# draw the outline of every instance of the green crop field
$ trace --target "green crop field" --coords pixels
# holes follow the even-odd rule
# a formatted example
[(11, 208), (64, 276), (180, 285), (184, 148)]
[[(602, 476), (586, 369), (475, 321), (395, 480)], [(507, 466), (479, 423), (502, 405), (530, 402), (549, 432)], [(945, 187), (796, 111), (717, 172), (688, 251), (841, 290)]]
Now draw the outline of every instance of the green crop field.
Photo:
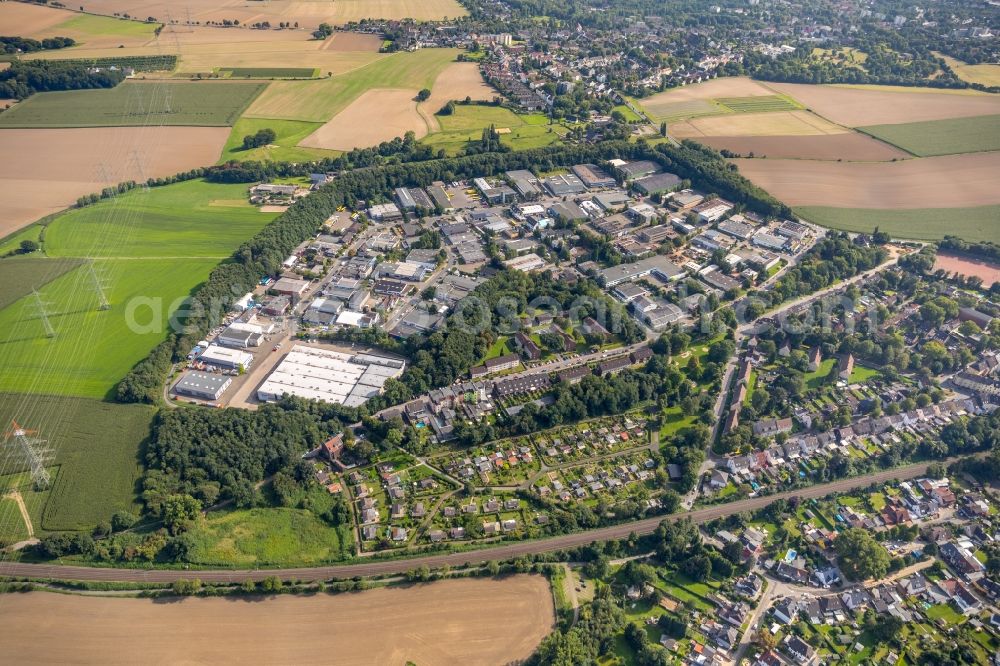
[(147, 190), (138, 188), (114, 199), (108, 199), (84, 208), (70, 210), (49, 224), (45, 238), (45, 251), (48, 256), (153, 258), (157, 257), (206, 258), (227, 259), (241, 242), (250, 237), (276, 217), (276, 213), (262, 213), (247, 203), (248, 186), (240, 184), (215, 184), (198, 179)]
[(796, 110), (803, 108), (789, 98), (779, 95), (771, 95), (769, 96), (759, 96), (724, 98), (719, 98), (714, 101), (737, 113), (753, 113)]
[(423, 139), (422, 142), (435, 148), (442, 149), (453, 155), (466, 146), (470, 140), (478, 140), (481, 136), (483, 128), (493, 125), (499, 129), (510, 129), (510, 133), (501, 134), (501, 142), (517, 150), (522, 150), (550, 145), (559, 142), (568, 130), (560, 125), (548, 125), (548, 119), (542, 114), (521, 115), (515, 113), (506, 108), (486, 105), (456, 105), (454, 114), (447, 116), (436, 116), (442, 131), (433, 133)]
[[(165, 337), (170, 316), (223, 258), (230, 256), (240, 243), (275, 218), (276, 213), (260, 213), (246, 203), (244, 185), (219, 185), (198, 181), (189, 181), (146, 191), (139, 189), (83, 209), (76, 209), (56, 218), (47, 228), (47, 251), (62, 257), (95, 257), (92, 272), (88, 262), (37, 288), (55, 335), (50, 338), (33, 296), (23, 297), (0, 310), (0, 390), (100, 398), (107, 396), (127, 371)], [(97, 283), (101, 284), (111, 309), (101, 311)]]
[(378, 88), (401, 88), (417, 90), (432, 87), (438, 75), (449, 64), (455, 61), (459, 51), (455, 49), (422, 49), (415, 52), (402, 52), (380, 58), (369, 64), (331, 78), (311, 81), (276, 81), (268, 85), (267, 90), (247, 109), (246, 116), (257, 118), (278, 118), (319, 122), (326, 122), (366, 91)]
[(30, 297), (25, 297), (0, 311), (0, 390), (102, 398), (108, 396), (122, 377), (157, 344), (164, 339), (170, 316), (197, 285), (205, 280), (218, 259), (132, 259), (95, 259), (94, 265), (98, 278), (107, 285), (104, 291), (111, 306), (110, 310), (98, 310), (99, 302), (93, 279), (85, 267), (78, 268), (37, 290), (46, 309), (55, 337), (47, 337), (43, 320)]
[(83, 263), (82, 259), (69, 258), (59, 259), (48, 259), (40, 257), (11, 257), (0, 260), (0, 285), (4, 285), (0, 291), (0, 310), (31, 293), (32, 289), (41, 287)]
[(885, 210), (824, 207), (799, 207), (794, 210), (798, 215), (812, 222), (826, 227), (855, 232), (871, 232), (876, 226), (897, 238), (920, 240), (939, 240), (946, 235), (955, 235), (969, 241), (1000, 241), (1000, 205), (964, 208)]
[(872, 126), (857, 128), (861, 131), (920, 157), (979, 152), (1000, 150), (1000, 115), (990, 115), (973, 117), (909, 123)]
[(94, 127), (171, 125), (206, 126), (231, 126), (265, 87), (265, 83), (216, 81), (194, 82), (147, 82), (127, 81), (111, 89), (67, 91), (39, 93), (0, 115), (0, 127), (21, 128)]
[[(109, 519), (116, 510), (127, 510), (137, 514), (139, 509), (136, 484), (142, 471), (140, 456), (142, 445), (149, 435), (155, 409), (151, 406), (114, 404), (85, 399), (8, 393), (0, 395), (0, 422), (5, 424), (15, 418), (23, 427), (38, 430), (38, 437), (45, 440), (54, 453), (51, 490), (34, 493), (27, 473), (10, 474), (0, 479), (0, 489), (18, 488), (24, 499), (36, 533), (69, 530), (89, 530), (98, 522)], [(10, 458), (0, 459), (0, 471), (14, 473), (24, 468), (23, 462)], [(0, 538), (8, 536), (0, 531)]]
[(730, 110), (708, 101), (702, 100), (695, 100), (671, 102), (649, 103), (644, 104), (642, 100), (635, 100), (638, 106), (644, 109), (650, 117), (670, 123), (693, 118), (729, 113)]
[(298, 566), (316, 564), (344, 559), (352, 545), (349, 530), (331, 527), (307, 510), (283, 508), (241, 510), (209, 515), (187, 533), (192, 545), (189, 558), (192, 563), (201, 565), (246, 567), (270, 565)]
[(235, 67), (231, 68), (220, 68), (219, 72), (234, 79), (243, 78), (315, 78), (318, 74), (318, 70), (313, 68), (269, 67)]
[[(249, 161), (307, 162), (339, 155), (339, 151), (299, 147), (297, 144), (323, 125), (323, 123), (275, 119), (241, 118), (234, 126), (222, 153), (220, 163), (231, 161)], [(242, 146), (244, 137), (266, 128), (272, 129), (276, 134), (276, 138), (272, 145), (246, 150)]]

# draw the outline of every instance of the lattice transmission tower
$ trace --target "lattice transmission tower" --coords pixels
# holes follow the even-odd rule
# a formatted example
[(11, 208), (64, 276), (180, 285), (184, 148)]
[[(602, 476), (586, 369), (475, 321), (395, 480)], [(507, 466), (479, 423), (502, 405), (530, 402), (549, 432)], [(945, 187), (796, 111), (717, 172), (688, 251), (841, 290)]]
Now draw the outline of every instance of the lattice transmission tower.
[(16, 421), (12, 420), (11, 425), (4, 437), (4, 447), (12, 450), (12, 454), (21, 458), (30, 466), (31, 477), (34, 487), (39, 490), (47, 489), (50, 485), (51, 479), (46, 465), (51, 463), (54, 453), (45, 440), (37, 438), (38, 431), (26, 429), (19, 425)]

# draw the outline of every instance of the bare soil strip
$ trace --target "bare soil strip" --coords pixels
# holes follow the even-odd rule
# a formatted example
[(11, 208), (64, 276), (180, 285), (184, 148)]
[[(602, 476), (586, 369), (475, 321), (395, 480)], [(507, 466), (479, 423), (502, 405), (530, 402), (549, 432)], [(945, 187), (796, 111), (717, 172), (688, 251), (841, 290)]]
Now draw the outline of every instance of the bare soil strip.
[(516, 576), (496, 580), (480, 579), (450, 580), (414, 586), (335, 595), (222, 598), (181, 598), (170, 600), (73, 596), (39, 592), (6, 596), (0, 603), (0, 651), (8, 663), (106, 664), (231, 663), (370, 665), (415, 663), (424, 666), (459, 664), (507, 664), (526, 659), (554, 625), (553, 603), (548, 583), (542, 576)]

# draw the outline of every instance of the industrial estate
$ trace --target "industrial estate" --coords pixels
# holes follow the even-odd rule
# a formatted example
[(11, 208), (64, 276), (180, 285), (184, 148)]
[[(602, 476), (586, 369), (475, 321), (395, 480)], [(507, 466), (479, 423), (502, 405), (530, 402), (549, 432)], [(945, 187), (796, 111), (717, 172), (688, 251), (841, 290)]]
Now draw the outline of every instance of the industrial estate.
[[(1000, 10), (992, 1), (809, 0), (692, 2), (483, 0), (288, 2), (87, 0), (82, 4), (0, 1), (0, 207), (0, 593), (0, 639), (0, 654), (18, 663), (201, 662), (598, 665), (991, 664), (1000, 662)], [(333, 638), (302, 634), (320, 616)]]

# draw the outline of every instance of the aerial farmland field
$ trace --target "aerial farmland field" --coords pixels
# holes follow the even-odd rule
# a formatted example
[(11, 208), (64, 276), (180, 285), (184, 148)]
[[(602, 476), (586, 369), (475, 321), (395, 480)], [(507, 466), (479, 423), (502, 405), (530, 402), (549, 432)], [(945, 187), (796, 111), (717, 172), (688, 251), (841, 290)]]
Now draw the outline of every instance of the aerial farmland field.
[(1000, 113), (1000, 96), (968, 90), (947, 90), (924, 88), (794, 84), (770, 82), (769, 86), (797, 100), (814, 113), (835, 123), (850, 127), (913, 122), (995, 114)]
[(230, 0), (204, 0), (194, 5), (174, 0), (91, 0), (86, 3), (87, 11), (108, 15), (125, 12), (135, 15), (150, 16), (165, 20), (167, 15), (183, 16), (189, 8), (192, 19), (204, 23), (211, 21), (237, 20), (244, 25), (260, 21), (279, 22), (297, 22), (312, 28), (323, 22), (338, 25), (367, 18), (391, 20), (409, 18), (425, 21), (441, 20), (446, 17), (456, 18), (467, 15), (465, 9), (454, 0), (338, 0), (334, 2), (319, 0), (276, 0), (266, 3), (249, 3)]
[(910, 157), (907, 152), (858, 132), (821, 135), (775, 136), (695, 136), (695, 140), (718, 150), (725, 149), (742, 156), (749, 156), (785, 159), (867, 161), (887, 161)]
[(1000, 114), (996, 115), (969, 117), (910, 123), (869, 126), (858, 128), (864, 132), (918, 156), (923, 157), (1000, 150)]
[(47, 259), (43, 257), (10, 257), (0, 261), (0, 284), (4, 285), (0, 293), (0, 310), (26, 295), (31, 293), (32, 289), (45, 285), (58, 277), (84, 263), (83, 259), (68, 258), (60, 259)]
[[(339, 152), (318, 149), (299, 147), (300, 142), (319, 128), (323, 123), (279, 119), (241, 118), (233, 127), (219, 161), (224, 162), (232, 160), (241, 161), (249, 160), (302, 162), (336, 156)], [(276, 137), (271, 144), (247, 150), (243, 148), (243, 138), (265, 128), (275, 131)]]
[(877, 163), (841, 163), (828, 161), (739, 159), (734, 161), (744, 175), (775, 196), (793, 206), (843, 206), (847, 204), (854, 208), (893, 209), (970, 207), (1000, 204), (1000, 190), (996, 186), (995, 175), (1000, 167), (1000, 152), (992, 152)]
[[(0, 635), (0, 648), (9, 659), (22, 663), (33, 660), (98, 662), (107, 660), (107, 645), (114, 644), (116, 657), (125, 664), (153, 660), (162, 663), (187, 662), (215, 663), (244, 660), (272, 663), (315, 663), (318, 655), (336, 655), (337, 664), (465, 664), (472, 666), (521, 663), (530, 656), (544, 636), (552, 630), (555, 620), (552, 597), (547, 579), (540, 576), (513, 576), (500, 579), (451, 580), (338, 595), (282, 595), (239, 600), (219, 598), (189, 598), (174, 604), (145, 599), (102, 598), (43, 593), (10, 596), (0, 608), (0, 620), (7, 629)], [(483, 628), (492, 623), (504, 627), (504, 638)], [(320, 617), (323, 631), (303, 629), (316, 626)], [(373, 624), (378, 626), (377, 639), (372, 632)]]
[(751, 113), (739, 113), (695, 118), (684, 122), (668, 123), (670, 134), (677, 137), (722, 136), (804, 136), (845, 134), (850, 131), (804, 110)]
[(422, 88), (432, 88), (438, 76), (457, 57), (457, 49), (422, 49), (413, 53), (399, 53), (380, 57), (375, 61), (347, 73), (316, 81), (274, 81), (246, 110), (245, 117), (272, 118), (325, 122), (331, 119), (366, 91), (379, 88), (412, 90), (414, 96)]
[(0, 129), (0, 154), (22, 156), (17, 160), (0, 161), (0, 235), (7, 235), (42, 217), (59, 212), (74, 203), (78, 197), (101, 191), (103, 187), (128, 180), (168, 176), (197, 167), (215, 163), (230, 131), (223, 127), (156, 127), (30, 129)]
[(147, 190), (138, 189), (117, 198), (68, 212), (51, 223), (47, 229), (45, 251), (49, 256), (135, 258), (178, 257), (187, 259), (208, 258), (219, 260), (229, 257), (239, 244), (250, 237), (271, 220), (274, 214), (260, 212), (246, 202), (246, 186), (210, 183), (202, 180), (192, 180)]
[(947, 235), (954, 235), (970, 241), (986, 241), (997, 242), (1000, 238), (1000, 205), (973, 207), (931, 208), (884, 210), (837, 207), (804, 206), (795, 208), (796, 213), (813, 223), (832, 228), (855, 232), (868, 233), (877, 226), (895, 237), (919, 240), (938, 240)]
[[(98, 398), (107, 396), (125, 373), (163, 339), (170, 315), (221, 259), (229, 256), (239, 244), (274, 218), (274, 213), (260, 213), (245, 202), (245, 185), (217, 185), (193, 181), (146, 190), (141, 189), (61, 216), (48, 225), (45, 249), (58, 257), (93, 256), (93, 273), (88, 262), (39, 287), (40, 298), (45, 302), (55, 336), (47, 337), (44, 322), (27, 296), (0, 310), (0, 326), (7, 342), (0, 349), (0, 390), (35, 392)], [(102, 284), (111, 309), (101, 311), (96, 281)]]
[[(115, 404), (93, 400), (32, 394), (0, 393), (0, 422), (6, 427), (13, 418), (26, 428), (35, 429), (55, 453), (52, 463), (53, 481), (51, 489), (38, 495), (37, 515), (32, 516), (35, 533), (68, 530), (87, 530), (119, 509), (138, 513), (135, 483), (141, 473), (141, 444), (148, 437), (155, 409), (149, 406)], [(31, 480), (19, 472), (24, 464), (4, 457), (3, 468), (10, 474), (0, 478), (0, 485), (18, 487), (28, 501)], [(0, 539), (12, 536), (0, 532)]]
[(38, 128), (140, 126), (159, 125), (228, 126), (233, 124), (236, 120), (265, 87), (263, 83), (218, 81), (192, 82), (149, 82), (127, 81), (112, 89), (38, 93), (0, 116), (0, 128)]

